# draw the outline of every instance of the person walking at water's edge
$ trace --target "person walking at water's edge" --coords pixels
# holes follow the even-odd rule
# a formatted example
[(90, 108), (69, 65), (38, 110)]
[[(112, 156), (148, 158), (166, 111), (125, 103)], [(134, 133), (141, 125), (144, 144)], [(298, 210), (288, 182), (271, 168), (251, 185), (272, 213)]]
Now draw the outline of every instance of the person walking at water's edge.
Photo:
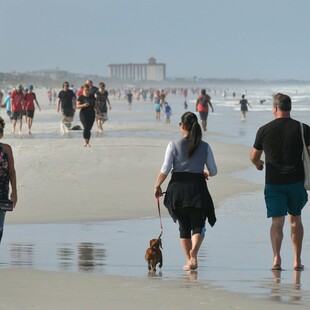
[(95, 121), (96, 111), (95, 113), (96, 100), (95, 96), (91, 94), (90, 93), (90, 88), (88, 84), (83, 85), (83, 93), (82, 95), (78, 97), (76, 104), (76, 108), (81, 110), (80, 111), (80, 119), (82, 124), (84, 128), (83, 133), (84, 143), (84, 147), (90, 147), (89, 141), (90, 141), (91, 134), (91, 130)]
[(205, 131), (207, 130), (207, 120), (209, 111), (209, 107), (210, 107), (212, 112), (214, 112), (214, 110), (213, 106), (211, 102), (211, 97), (207, 94), (205, 89), (203, 89), (202, 88), (201, 93), (197, 99), (196, 104), (196, 110), (199, 114), (200, 115), (201, 123), (202, 130)]
[[(251, 161), (258, 170), (263, 170), (265, 164), (266, 169), (264, 194), (267, 212), (267, 217), (272, 219), (270, 231), (270, 235), (273, 252), (273, 270), (282, 270), (281, 248), (283, 237), (283, 229), (286, 215), (288, 214), (288, 218), (291, 226), (291, 240), (293, 245), (294, 259), (293, 268), (298, 271), (305, 269), (301, 261), (302, 244), (304, 232), (301, 215), (301, 211), (307, 202), (308, 198), (307, 192), (304, 188), (304, 171), (302, 159), (303, 142), (302, 141), (300, 122), (291, 118), (290, 114), (291, 108), (291, 101), (290, 97), (284, 94), (279, 93), (274, 96), (272, 110), (275, 119), (260, 128), (257, 132), (255, 141), (250, 154)], [(305, 142), (310, 155), (310, 127), (303, 123), (304, 136)], [(265, 163), (260, 159), (264, 151), (265, 155)]]
[(105, 89), (105, 85), (103, 82), (99, 83), (99, 90), (95, 93), (96, 103), (96, 119), (97, 127), (99, 132), (103, 132), (103, 126), (104, 122), (108, 120), (108, 107), (106, 106), (109, 106), (109, 110), (111, 110), (111, 105), (108, 97), (108, 93)]
[(157, 199), (163, 195), (161, 186), (167, 177), (172, 168), (172, 174), (166, 192), (164, 203), (170, 214), (174, 222), (178, 221), (180, 234), (180, 240), (185, 256), (186, 262), (183, 269), (187, 271), (198, 269), (198, 253), (204, 238), (205, 232), (205, 223), (207, 218), (210, 225), (213, 226), (216, 221), (213, 202), (206, 183), (206, 179), (217, 174), (217, 168), (211, 147), (207, 142), (202, 141), (202, 132), (196, 115), (191, 112), (187, 112), (181, 116), (180, 129), (183, 138), (176, 141), (170, 142), (166, 149), (164, 162), (156, 181), (154, 190), (154, 194)]
[(246, 114), (248, 110), (248, 106), (252, 108), (250, 104), (246, 98), (245, 100), (245, 96), (243, 93), (242, 98), (239, 103), (240, 105), (241, 116), (241, 120), (245, 120), (246, 118)]
[(36, 103), (36, 104), (40, 112), (41, 110), (41, 108), (36, 97), (36, 95), (33, 91), (33, 85), (29, 85), (28, 87), (28, 91), (25, 95), (24, 98), (25, 106), (26, 118), (26, 122), (28, 129), (28, 134), (31, 134), (31, 130), (33, 122), (35, 107), (34, 103)]
[(60, 129), (61, 133), (68, 133), (71, 127), (72, 122), (74, 117), (75, 111), (76, 96), (74, 92), (70, 89), (69, 88), (69, 81), (68, 83), (67, 81), (63, 83), (63, 90), (60, 91), (58, 95), (57, 106), (57, 112), (62, 111), (62, 119), (60, 125)]

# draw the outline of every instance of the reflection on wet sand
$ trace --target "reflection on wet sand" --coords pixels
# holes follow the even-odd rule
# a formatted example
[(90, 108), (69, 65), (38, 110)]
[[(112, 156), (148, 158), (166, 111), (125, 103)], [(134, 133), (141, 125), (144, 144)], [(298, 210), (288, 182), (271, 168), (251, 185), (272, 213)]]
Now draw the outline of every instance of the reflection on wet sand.
[(10, 255), (11, 265), (15, 267), (16, 266), (25, 266), (29, 267), (33, 266), (33, 253), (34, 245), (32, 244), (28, 244), (14, 243), (10, 245)]
[(78, 261), (79, 271), (88, 272), (93, 272), (98, 268), (104, 266), (104, 259), (106, 255), (106, 253), (105, 249), (98, 248), (98, 244), (87, 242), (83, 242), (85, 243), (80, 243), (78, 246)]
[[(72, 244), (68, 244), (60, 246), (57, 250), (57, 260), (61, 271), (71, 271), (73, 266), (77, 263), (78, 267), (78, 271), (83, 272), (98, 272), (105, 264), (104, 262), (106, 258), (106, 250), (102, 246), (102, 244), (97, 243), (85, 242), (81, 242), (76, 245)], [(35, 259), (34, 257), (36, 252), (37, 252), (35, 244), (19, 243), (13, 243), (9, 245), (10, 251), (10, 266), (13, 267), (35, 267), (36, 265)]]
[[(289, 269), (279, 272), (268, 269), (268, 259), (270, 255), (269, 239), (257, 233), (254, 237), (247, 233), (253, 229), (251, 217), (247, 208), (242, 208), (240, 197), (237, 202), (242, 213), (234, 214), (242, 223), (224, 220), (223, 212), (228, 216), (230, 211), (227, 207), (218, 210), (219, 223), (216, 231), (209, 229), (206, 240), (199, 254), (199, 271), (184, 272), (182, 268), (184, 261), (182, 250), (176, 245), (179, 240), (174, 223), (168, 218), (162, 220), (165, 228), (163, 253), (165, 260), (162, 270), (158, 270), (154, 273), (148, 273), (147, 265), (144, 258), (146, 240), (150, 239), (140, 232), (147, 226), (152, 235), (158, 231), (158, 219), (147, 219), (76, 224), (48, 224), (26, 225), (7, 225), (7, 233), (10, 238), (5, 238), (0, 249), (0, 268), (29, 268), (38, 270), (89, 273), (134, 277), (146, 277), (164, 281), (171, 279), (180, 279), (180, 285), (190, 288), (196, 284), (213, 287), (221, 287), (230, 291), (244, 293), (256, 297), (269, 299), (278, 303), (309, 304), (310, 298), (310, 279), (308, 270), (300, 272)], [(291, 248), (290, 240), (284, 240), (283, 256), (288, 258)], [(260, 230), (269, 228), (269, 224), (262, 221), (259, 226)], [(246, 203), (252, 206), (251, 196), (245, 196)], [(309, 251), (309, 242), (304, 245), (305, 256)], [(228, 201), (230, 208), (235, 207), (232, 201)], [(128, 240), (134, 240), (134, 243), (128, 246)], [(50, 230), (57, 233), (49, 235)]]
[(57, 254), (60, 268), (61, 271), (69, 271), (72, 264), (74, 261), (74, 251), (69, 246), (65, 247), (66, 246), (58, 248)]
[(271, 285), (271, 290), (270, 299), (274, 301), (283, 302), (287, 303), (288, 302), (294, 302), (299, 301), (302, 299), (303, 293), (301, 289), (301, 275), (302, 271), (294, 271), (293, 279), (292, 283), (287, 283), (285, 284), (281, 283), (281, 281), (282, 271), (272, 270), (273, 276), (273, 282)]

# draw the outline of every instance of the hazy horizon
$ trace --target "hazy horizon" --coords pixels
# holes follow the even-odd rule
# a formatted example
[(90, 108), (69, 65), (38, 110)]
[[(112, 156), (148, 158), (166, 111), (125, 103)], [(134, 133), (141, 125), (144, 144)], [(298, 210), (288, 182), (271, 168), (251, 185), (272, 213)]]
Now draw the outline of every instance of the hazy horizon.
[(39, 70), (58, 69), (74, 73), (108, 76), (108, 65), (114, 63), (147, 63), (150, 57), (155, 57), (158, 63), (165, 63), (167, 78), (173, 77), (214, 79), (269, 80), (310, 80), (310, 30), (308, 24), (308, 17), (310, 10), (310, 1), (304, 0), (295, 1), (291, 0), (193, 0), (189, 2), (184, 0), (90, 0), (86, 2), (78, 0), (0, 0), (2, 25), (5, 30), (2, 34), (2, 47), (0, 51), (0, 72), (26, 72)]

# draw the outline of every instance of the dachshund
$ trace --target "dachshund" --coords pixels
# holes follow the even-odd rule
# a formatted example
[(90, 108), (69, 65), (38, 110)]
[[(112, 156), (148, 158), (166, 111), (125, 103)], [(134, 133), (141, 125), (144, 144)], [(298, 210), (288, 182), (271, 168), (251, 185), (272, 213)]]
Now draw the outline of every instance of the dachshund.
[(146, 250), (145, 257), (146, 262), (147, 260), (148, 266), (148, 270), (154, 272), (156, 271), (156, 265), (159, 264), (159, 268), (161, 269), (163, 264), (163, 260), (162, 253), (161, 248), (162, 250), (162, 242), (160, 236), (159, 238), (150, 240), (150, 247)]

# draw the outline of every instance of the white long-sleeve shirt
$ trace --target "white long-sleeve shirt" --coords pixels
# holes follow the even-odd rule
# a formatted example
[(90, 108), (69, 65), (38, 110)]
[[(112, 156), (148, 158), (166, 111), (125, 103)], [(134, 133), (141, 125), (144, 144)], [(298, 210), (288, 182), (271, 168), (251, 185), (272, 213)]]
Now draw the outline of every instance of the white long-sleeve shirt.
[(180, 139), (180, 140), (169, 143), (166, 149), (164, 162), (161, 169), (161, 173), (168, 175), (170, 171), (175, 172), (179, 172), (204, 173), (205, 168), (207, 168), (211, 177), (217, 174), (217, 167), (214, 158), (212, 150), (209, 144), (203, 141), (201, 141), (194, 153), (189, 159), (187, 155), (188, 145), (188, 140), (184, 138)]

